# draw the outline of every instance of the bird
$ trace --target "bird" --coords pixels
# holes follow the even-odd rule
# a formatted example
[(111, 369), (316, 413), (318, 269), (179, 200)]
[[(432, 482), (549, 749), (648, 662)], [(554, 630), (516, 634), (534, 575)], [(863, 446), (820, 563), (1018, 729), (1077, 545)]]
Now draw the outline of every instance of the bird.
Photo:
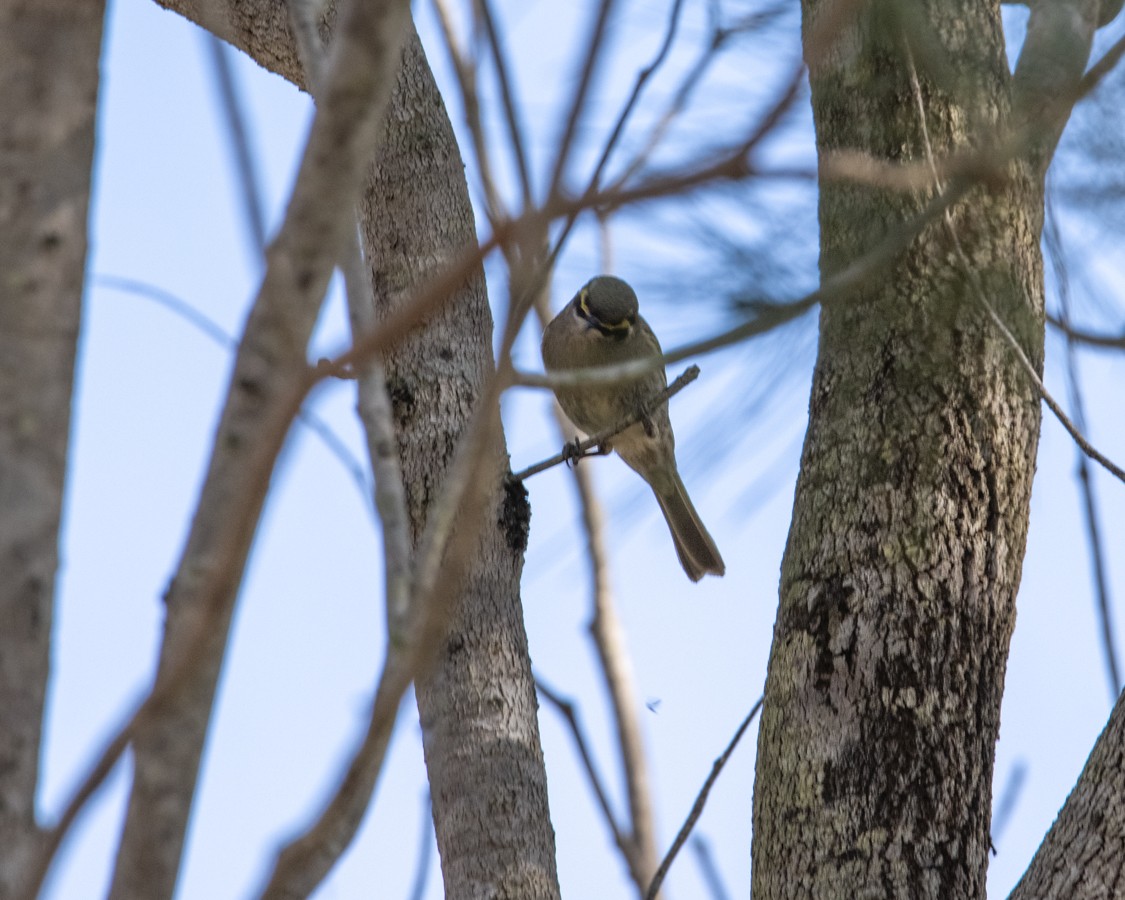
[[(587, 282), (544, 330), (541, 351), (547, 373), (627, 362), (663, 354), (655, 333), (640, 314), (637, 295), (628, 283), (614, 276), (600, 275)], [(699, 517), (679, 473), (675, 456), (675, 439), (666, 402), (601, 445), (602, 452), (613, 450), (651, 487), (668, 526), (680, 562), (689, 579), (697, 583), (706, 573), (722, 577), (726, 568), (716, 544)], [(666, 375), (662, 366), (631, 382), (555, 388), (555, 395), (562, 409), (577, 428), (591, 436), (618, 424), (666, 387)]]

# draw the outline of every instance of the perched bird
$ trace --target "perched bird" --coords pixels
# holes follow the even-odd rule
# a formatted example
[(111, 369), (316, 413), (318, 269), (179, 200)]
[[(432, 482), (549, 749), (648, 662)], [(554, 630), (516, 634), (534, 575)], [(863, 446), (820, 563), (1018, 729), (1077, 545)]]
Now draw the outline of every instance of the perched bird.
[[(658, 339), (638, 311), (637, 295), (625, 281), (612, 276), (599, 276), (588, 282), (543, 331), (542, 354), (547, 372), (614, 364), (662, 354)], [(602, 449), (612, 449), (651, 486), (670, 530), (682, 567), (693, 582), (706, 574), (723, 575), (726, 567), (714, 542), (696, 512), (677, 469), (674, 448), (675, 440), (666, 403), (610, 440)], [(666, 386), (666, 377), (662, 367), (632, 382), (556, 389), (557, 400), (566, 414), (578, 428), (590, 435), (612, 427), (629, 416)]]

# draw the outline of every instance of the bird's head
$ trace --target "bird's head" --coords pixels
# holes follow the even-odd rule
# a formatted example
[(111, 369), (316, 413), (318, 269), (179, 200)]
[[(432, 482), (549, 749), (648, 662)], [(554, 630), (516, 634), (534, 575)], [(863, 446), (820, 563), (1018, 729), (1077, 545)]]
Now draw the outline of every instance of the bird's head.
[(598, 276), (589, 281), (579, 292), (573, 302), (576, 315), (586, 323), (587, 327), (604, 336), (621, 340), (629, 335), (636, 321), (638, 313), (638, 299), (632, 288), (624, 280), (611, 276)]

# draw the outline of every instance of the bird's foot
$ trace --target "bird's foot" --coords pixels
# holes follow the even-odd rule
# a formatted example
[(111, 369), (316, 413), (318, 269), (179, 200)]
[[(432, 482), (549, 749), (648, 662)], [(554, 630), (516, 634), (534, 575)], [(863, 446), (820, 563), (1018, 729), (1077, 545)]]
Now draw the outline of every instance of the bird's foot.
[(575, 437), (574, 439), (565, 443), (562, 452), (563, 459), (567, 466), (571, 468), (575, 467), (580, 459), (585, 455), (581, 448), (581, 442), (579, 438)]
[(563, 459), (569, 467), (575, 467), (580, 460), (590, 456), (607, 455), (612, 451), (612, 447), (607, 443), (601, 443), (593, 447), (583, 448), (581, 440), (577, 437), (565, 444), (562, 451)]

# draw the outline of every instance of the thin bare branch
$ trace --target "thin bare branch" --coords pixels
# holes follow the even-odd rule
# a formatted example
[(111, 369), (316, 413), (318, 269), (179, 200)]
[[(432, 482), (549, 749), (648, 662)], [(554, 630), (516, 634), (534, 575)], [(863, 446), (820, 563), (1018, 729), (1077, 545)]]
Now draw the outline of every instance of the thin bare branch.
[[(541, 260), (525, 272), (513, 272), (519, 277), (513, 277), (513, 301), (509, 315), (510, 321), (518, 328), (535, 298), (543, 293), (554, 265), (577, 221), (579, 214), (585, 209), (597, 207), (589, 201), (597, 196), (602, 174), (647, 83), (667, 59), (679, 24), (683, 0), (674, 0), (665, 34), (653, 60), (639, 73), (630, 96), (621, 110), (579, 203), (567, 203), (558, 193), (558, 169), (548, 197), (548, 207), (561, 205), (567, 207), (564, 224), (549, 250), (543, 251)], [(533, 251), (540, 251), (546, 245), (546, 236), (544, 231), (542, 241), (530, 241), (529, 245)], [(587, 63), (592, 67), (594, 58), (592, 47)], [(560, 153), (559, 165), (566, 163)], [(575, 103), (580, 98), (576, 92)], [(603, 12), (609, 7), (606, 2)], [(579, 92), (585, 89), (580, 85)]]
[(491, 224), (509, 217), (495, 180), (481, 115), (479, 98), (476, 86), (476, 69), (459, 46), (446, 0), (433, 0), (433, 6), (435, 10), (446, 49), (460, 89), (466, 124), (469, 130), (480, 175), (480, 180), (486, 203), (486, 211)]
[(421, 642), (411, 643), (404, 652), (388, 652), (379, 678), (367, 731), (351, 756), (349, 764), (329, 802), (311, 825), (297, 838), (288, 843), (278, 855), (269, 882), (259, 896), (271, 900), (305, 898), (318, 886), (338, 857), (346, 848), (350, 837), (346, 837), (342, 845), (333, 843), (343, 824), (354, 816), (354, 795), (361, 795), (365, 807), (373, 789), (394, 727), (402, 697), (421, 665), (421, 656), (428, 649)]
[[(1085, 454), (1101, 465), (1116, 478), (1125, 484), (1125, 470), (1097, 450), (1085, 437), (1065, 413), (1046, 388), (1034, 367), (1028, 359), (1018, 341), (997, 314), (982, 290), (978, 288), (977, 297), (994, 323), (1011, 347), (1018, 361), (1042, 399)], [(959, 250), (959, 255), (964, 252)]]
[[(169, 616), (159, 672), (151, 693), (117, 733), (66, 806), (58, 824), (48, 834), (30, 872), (26, 893), (34, 896), (67, 829), (131, 738), (135, 742), (135, 786), (119, 851), (113, 891), (121, 893), (172, 893), (209, 712), (237, 592), (275, 461), (291, 423), (313, 382), (303, 356), (333, 265), (352, 219), (340, 215), (349, 207), (377, 137), (391, 88), (385, 70), (393, 71), (408, 16), (406, 3), (369, 4), (353, 0), (341, 13), (326, 96), (315, 117), (285, 221), (269, 255), (266, 273), (239, 354), (215, 444), (216, 448), (189, 539), (168, 599)], [(193, 687), (191, 704), (183, 702), (188, 681)], [(160, 809), (160, 828), (153, 820)]]
[(569, 111), (563, 132), (558, 143), (558, 151), (548, 191), (548, 198), (553, 199), (560, 195), (563, 176), (569, 160), (571, 148), (578, 123), (584, 108), (586, 98), (594, 72), (605, 43), (605, 37), (609, 19), (615, 0), (601, 0), (588, 38), (585, 44), (587, 51), (569, 108)]
[(512, 152), (516, 161), (524, 208), (532, 207), (534, 194), (527, 159), (522, 121), (514, 91), (510, 65), (507, 60), (507, 55), (497, 28), (489, 0), (474, 0), (484, 25), (498, 81)]
[[(1044, 402), (1086, 455), (1095, 460), (1125, 484), (1125, 471), (1093, 447), (1080, 430), (1069, 418), (1046, 388), (1035, 366), (1031, 363), (1019, 342), (997, 313), (987, 296), (977, 270), (971, 263), (963, 247), (948, 206), (943, 211), (944, 223), (960, 263), (978, 301), (1010, 347), (1015, 357)], [(910, 71), (913, 97), (920, 124), (927, 161), (932, 170), (935, 189), (940, 197), (943, 192), (941, 181), (939, 177), (929, 136), (921, 90), (908, 45), (906, 50)]]
[(628, 800), (630, 832), (627, 846), (623, 850), (634, 882), (641, 897), (654, 876), (657, 865), (656, 835), (651, 786), (639, 715), (641, 708), (623, 627), (614, 602), (609, 573), (609, 562), (602, 509), (594, 490), (592, 472), (589, 467), (577, 467), (574, 472), (581, 499), (591, 567), (593, 610), (589, 630), (597, 652), (606, 691), (610, 699), (618, 741), (619, 758)]
[(1069, 339), (1082, 344), (1108, 349), (1125, 349), (1125, 333), (1118, 335), (1104, 334), (1090, 331), (1076, 326), (1069, 321), (1065, 322), (1058, 317), (1048, 314), (1047, 321)]
[(640, 421), (697, 378), (700, 372), (699, 367), (694, 365), (685, 370), (679, 377), (621, 422), (590, 437), (570, 445), (560, 453), (512, 475), (511, 480), (520, 481), (565, 462), (575, 461), (604, 444), (610, 439), (632, 425)]
[(586, 738), (573, 703), (548, 687), (541, 679), (536, 679), (536, 686), (539, 694), (553, 706), (566, 720), (591, 786), (616, 844), (628, 859), (629, 851), (629, 842), (618, 823), (610, 805), (602, 779), (591, 756)]
[[(744, 140), (709, 165), (693, 168), (690, 172), (661, 174), (642, 179), (638, 185), (627, 187), (637, 167), (632, 165), (605, 191), (610, 199), (594, 205), (603, 214), (622, 205), (668, 194), (656, 189), (657, 185), (677, 186), (667, 193), (677, 194), (712, 181), (743, 178), (758, 173), (749, 158), (791, 108), (799, 95), (805, 76), (805, 65), (798, 62), (784, 89)], [(592, 183), (587, 195), (597, 186)]]
[(718, 59), (720, 49), (732, 33), (721, 28), (716, 18), (712, 23), (712, 37), (682, 80), (674, 95), (650, 132), (638, 153), (623, 171), (618, 180), (625, 184), (636, 175), (655, 151), (675, 120), (682, 114), (695, 90), (713, 63)]
[(975, 184), (968, 180), (954, 180), (945, 191), (935, 196), (914, 218), (886, 236), (880, 244), (839, 272), (823, 280), (819, 288), (797, 300), (786, 304), (759, 304), (754, 307), (756, 314), (753, 318), (716, 335), (687, 344), (656, 357), (608, 366), (557, 372), (547, 375), (523, 372), (513, 373), (512, 383), (527, 387), (551, 388), (610, 383), (623, 379), (637, 379), (657, 367), (672, 364), (695, 355), (719, 349), (767, 332), (795, 320), (819, 304), (842, 301), (873, 277), (891, 266), (903, 250), (935, 219), (967, 193)]
[(432, 818), (432, 800), (429, 790), (424, 792), (422, 826), (418, 844), (419, 849), (415, 870), (415, 875), (408, 900), (425, 900), (426, 889), (429, 877), (430, 867), (434, 838), (434, 830)]
[(1012, 766), (1002, 788), (999, 792), (994, 815), (992, 820), (991, 841), (994, 847), (1000, 843), (1015, 810), (1026, 782), (1027, 770), (1027, 764), (1021, 759), (1017, 759)]
[(730, 757), (733, 753), (745, 732), (761, 708), (764, 698), (759, 698), (740, 725), (725, 750), (714, 762), (710, 773), (704, 783), (685, 821), (660, 865), (646, 895), (646, 900), (654, 900), (667, 874), (679, 851), (687, 840), (704, 809), (710, 792)]
[[(639, 72), (630, 95), (620, 113), (613, 129), (603, 149), (601, 156), (589, 181), (587, 190), (592, 191), (597, 189), (608, 160), (620, 139), (646, 85), (667, 59), (674, 41), (681, 17), (683, 0), (673, 0), (669, 15), (664, 37), (653, 60)], [(619, 179), (619, 183), (624, 182), (624, 177)]]
[[(237, 350), (238, 342), (219, 323), (202, 312), (186, 300), (170, 292), (140, 280), (111, 275), (98, 274), (93, 276), (93, 283), (110, 289), (132, 294), (153, 301), (194, 327), (218, 345), (231, 352)], [(372, 484), (364, 467), (341, 437), (336, 433), (325, 419), (311, 409), (301, 408), (296, 421), (318, 438), (327, 450), (346, 471), (360, 495), (368, 505), (372, 494)]]
[(204, 32), (202, 38), (207, 49), (216, 78), (217, 90), (231, 148), (237, 176), (236, 180), (242, 196), (242, 205), (255, 259), (260, 260), (266, 249), (266, 227), (260, 188), (244, 112), (228, 54), (228, 46), (211, 32)]
[[(584, 521), (591, 572), (592, 618), (589, 626), (612, 709), (618, 740), (618, 753), (626, 789), (629, 813), (627, 834), (611, 817), (607, 823), (618, 839), (618, 845), (640, 896), (652, 878), (656, 867), (656, 836), (648, 768), (639, 719), (640, 706), (623, 629), (614, 605), (603, 511), (595, 492), (591, 467), (577, 467), (573, 469)], [(573, 428), (556, 402), (553, 408), (560, 436), (566, 441), (573, 433)], [(544, 294), (535, 303), (540, 329), (545, 328), (550, 318), (549, 304)], [(608, 229), (603, 224), (603, 271), (609, 271)], [(603, 811), (609, 816), (608, 806), (603, 803)]]
[(730, 900), (730, 895), (725, 886), (718, 867), (715, 862), (710, 847), (710, 843), (700, 835), (696, 834), (691, 839), (690, 846), (694, 853), (704, 881), (708, 887), (712, 900)]
[[(374, 499), (382, 527), (386, 610), (388, 626), (385, 663), (372, 707), (367, 734), (351, 758), (340, 788), (322, 813), (300, 835), (281, 850), (263, 896), (277, 898), (304, 897), (320, 883), (352, 841), (369, 806), (382, 767), (401, 697), (417, 670), (398, 664), (398, 654), (409, 639), (408, 631), (412, 581), (409, 520), (394, 431), (393, 415), (381, 359), (375, 357), (361, 362), (358, 373), (358, 410), (364, 425), (376, 488)], [(341, 254), (353, 341), (376, 328), (369, 271), (364, 263), (356, 231)], [(304, 0), (291, 0), (290, 6), (300, 55), (311, 67), (306, 79), (319, 92), (323, 58), (318, 36)]]
[[(1111, 706), (1116, 702), (1121, 686), (1115, 643), (1112, 611), (1096, 500), (1086, 456), (1079, 451), (1077, 474), (1078, 487), (1083, 500), (1098, 619), (1100, 624), (1102, 648)], [(1067, 325), (1070, 320), (1070, 298), (1069, 277), (1064, 250), (1053, 205), (1048, 197), (1044, 235), (1049, 255), (1054, 267), (1060, 307), (1060, 320)], [(1076, 426), (1083, 434), (1087, 431), (1084, 403), (1080, 382), (1075, 338), (1068, 336), (1066, 342), (1066, 362), (1070, 392), (1070, 405)]]
[(220, 537), (231, 536), (228, 541), (219, 541), (211, 576), (198, 590), (198, 614), (192, 630), (181, 635), (182, 652), (170, 660), (149, 693), (126, 715), (65, 805), (55, 825), (46, 831), (22, 892), (16, 895), (32, 900), (37, 896), (54, 856), (86, 802), (96, 793), (129, 744), (150, 719), (173, 702), (195, 669), (203, 649), (212, 637), (212, 625), (221, 613), (228, 588), (227, 577), (238, 565), (238, 535), (245, 532), (264, 499), (270, 472), (283, 444), (290, 425), (307, 393), (310, 383), (307, 378), (301, 388), (291, 388), (278, 399), (277, 406), (255, 431), (259, 438), (246, 457), (247, 476), (238, 486), (232, 499), (232, 515), (223, 523)]
[(443, 611), (436, 609), (421, 617), (422, 626), (410, 621), (412, 576), (408, 521), (384, 373), (380, 361), (371, 360), (360, 377), (359, 413), (364, 422), (375, 478), (375, 501), (383, 527), (386, 609), (388, 628), (385, 661), (376, 689), (367, 732), (353, 752), (345, 773), (330, 801), (301, 834), (280, 850), (270, 879), (261, 896), (271, 898), (304, 898), (320, 883), (351, 842), (367, 810), (383, 764), (403, 694), (422, 667), (429, 648), (414, 638), (429, 617), (442, 617)]

